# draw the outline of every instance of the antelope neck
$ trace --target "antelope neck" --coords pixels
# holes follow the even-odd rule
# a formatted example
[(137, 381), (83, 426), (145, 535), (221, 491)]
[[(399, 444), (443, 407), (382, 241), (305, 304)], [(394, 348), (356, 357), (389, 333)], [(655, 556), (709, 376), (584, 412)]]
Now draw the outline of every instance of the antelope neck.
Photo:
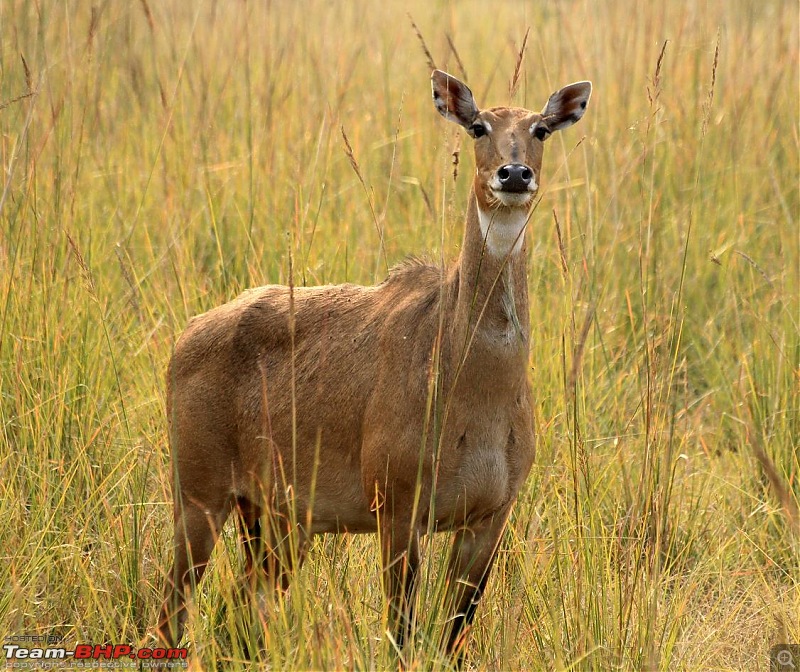
[(486, 251), (491, 255), (502, 258), (509, 256), (516, 256), (522, 249), (525, 235), (524, 231), (528, 218), (528, 213), (526, 209), (501, 207), (493, 210), (485, 211), (478, 205), (477, 210), (481, 235), (486, 242)]
[(525, 210), (500, 208), (495, 214), (483, 213), (473, 191), (469, 200), (463, 245), (458, 265), (456, 324), (468, 329), (487, 329), (508, 336), (502, 340), (527, 343), (529, 331), (529, 312), (524, 227), (528, 217)]

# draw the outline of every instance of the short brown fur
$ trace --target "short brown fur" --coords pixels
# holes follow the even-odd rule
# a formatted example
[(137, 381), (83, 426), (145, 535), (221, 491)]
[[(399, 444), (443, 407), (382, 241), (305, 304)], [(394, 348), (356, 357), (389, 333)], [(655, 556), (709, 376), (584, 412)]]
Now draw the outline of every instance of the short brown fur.
[[(251, 586), (261, 568), (273, 585), (287, 585), (291, 561), (281, 542), (289, 532), (299, 536), (300, 556), (314, 533), (380, 531), (386, 591), (397, 643), (401, 645), (409, 633), (420, 536), (430, 528), (456, 532), (449, 579), (453, 615), (444, 638), (448, 650), (460, 657), (465, 634), (484, 586), (511, 506), (530, 470), (535, 452), (528, 379), (529, 315), (524, 234), (515, 249), (492, 250), (481, 224), (481, 212), (490, 227), (503, 227), (519, 213), (525, 220), (540, 176), (543, 143), (532, 132), (543, 116), (523, 109), (493, 108), (479, 112), (466, 85), (438, 70), (432, 76), (435, 104), (443, 115), (478, 135), (474, 123), (488, 124), (491, 130), (475, 140), (476, 174), (467, 209), (463, 246), (458, 260), (446, 271), (413, 260), (394, 269), (378, 287), (345, 285), (304, 288), (269, 286), (248, 291), (233, 301), (193, 319), (177, 343), (168, 371), (168, 413), (174, 468), (175, 563), (167, 582), (158, 635), (171, 646), (182, 636), (186, 602), (194, 582), (199, 581), (224, 522), (235, 509), (242, 522)], [(509, 193), (489, 187), (509, 162), (528, 168), (534, 177), (530, 193)], [(562, 123), (575, 105), (555, 109)], [(588, 101), (587, 83), (581, 83), (581, 100)], [(262, 515), (271, 520), (262, 530)]]

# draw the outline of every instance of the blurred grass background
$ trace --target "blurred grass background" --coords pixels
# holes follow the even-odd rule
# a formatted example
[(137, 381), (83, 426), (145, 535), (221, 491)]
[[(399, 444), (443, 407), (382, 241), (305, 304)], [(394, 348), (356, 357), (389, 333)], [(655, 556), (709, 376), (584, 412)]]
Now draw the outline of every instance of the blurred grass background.
[[(269, 283), (379, 282), (407, 253), (448, 260), (457, 255), (473, 163), (468, 139), (437, 115), (430, 101), (429, 66), (411, 22), (412, 16), (438, 66), (468, 80), (480, 104), (541, 108), (550, 93), (570, 81), (592, 79), (595, 91), (584, 121), (548, 142), (543, 171), (544, 189), (528, 233), (533, 344), (530, 365), (539, 438), (537, 462), (515, 512), (470, 641), (467, 665), (476, 669), (765, 669), (771, 644), (800, 641), (800, 519), (800, 196), (798, 192), (798, 17), (796, 3), (711, 0), (661, 3), (613, 1), (344, 3), (8, 0), (0, 3), (0, 428), (0, 634), (61, 633), (68, 642), (152, 644), (163, 573), (171, 561), (171, 523), (163, 374), (173, 343), (191, 316), (234, 297), (242, 288)], [(286, 602), (272, 604), (269, 617), (246, 618), (233, 607), (241, 560), (230, 535), (205, 582), (188, 631), (195, 669), (243, 666), (245, 648), (267, 669), (383, 669), (391, 666), (374, 538), (320, 538)], [(448, 669), (436, 652), (438, 583), (432, 579), (419, 596), (425, 605), (409, 667)], [(518, 89), (511, 99), (509, 84), (527, 28), (531, 28)], [(425, 571), (436, 579), (445, 542), (436, 540)], [(363, 188), (344, 149), (343, 127), (367, 188)]]

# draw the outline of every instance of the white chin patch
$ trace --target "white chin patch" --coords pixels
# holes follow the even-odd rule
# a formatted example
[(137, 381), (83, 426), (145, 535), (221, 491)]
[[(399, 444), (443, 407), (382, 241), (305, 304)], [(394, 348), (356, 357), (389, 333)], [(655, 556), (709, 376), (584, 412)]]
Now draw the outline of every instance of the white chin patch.
[[(479, 222), (482, 236), (486, 242), (486, 250), (494, 256), (503, 257), (518, 253), (522, 247), (525, 234), (524, 230), (528, 220), (529, 213), (525, 208), (512, 206), (510, 209), (498, 208), (485, 212), (478, 206)], [(527, 204), (533, 194), (506, 194), (506, 196), (524, 197), (522, 205)]]
[(524, 207), (528, 205), (534, 193), (533, 191), (523, 192), (515, 192), (493, 191), (493, 196), (505, 206), (515, 208)]

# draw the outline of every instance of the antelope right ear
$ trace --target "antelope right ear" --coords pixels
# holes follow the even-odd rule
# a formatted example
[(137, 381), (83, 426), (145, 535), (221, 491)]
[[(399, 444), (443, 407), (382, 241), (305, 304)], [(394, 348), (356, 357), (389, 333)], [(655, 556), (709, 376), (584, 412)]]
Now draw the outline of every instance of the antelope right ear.
[(592, 83), (587, 81), (582, 81), (567, 86), (552, 94), (542, 112), (542, 121), (550, 132), (566, 128), (582, 118), (592, 93)]
[(476, 104), (471, 90), (461, 81), (445, 72), (438, 70), (433, 70), (431, 77), (433, 99), (436, 108), (443, 117), (468, 129), (473, 123), (479, 114), (479, 110)]

